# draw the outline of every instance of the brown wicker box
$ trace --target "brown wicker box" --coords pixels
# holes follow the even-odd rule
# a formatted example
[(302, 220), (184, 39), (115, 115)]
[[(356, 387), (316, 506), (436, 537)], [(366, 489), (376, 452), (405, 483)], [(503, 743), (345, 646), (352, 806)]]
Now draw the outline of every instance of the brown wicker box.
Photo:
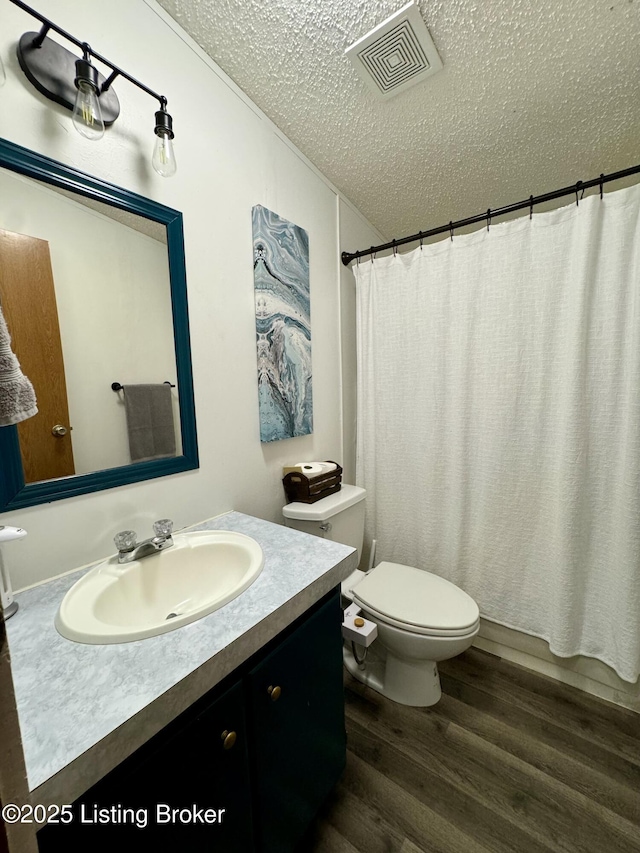
[(325, 460), (337, 465), (336, 469), (328, 473), (318, 475), (314, 477), (308, 477), (300, 473), (292, 472), (285, 475), (283, 479), (283, 486), (289, 503), (293, 502), (312, 503), (341, 490), (342, 467), (331, 460)]

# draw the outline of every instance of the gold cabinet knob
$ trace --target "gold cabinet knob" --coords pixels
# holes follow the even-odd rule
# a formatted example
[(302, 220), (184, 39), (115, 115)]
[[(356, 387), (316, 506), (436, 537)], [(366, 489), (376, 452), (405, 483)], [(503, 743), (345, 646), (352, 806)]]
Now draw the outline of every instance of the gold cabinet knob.
[(235, 744), (237, 739), (237, 735), (235, 731), (230, 731), (226, 730), (221, 733), (221, 738), (223, 742), (223, 749), (227, 750), (231, 749)]
[(268, 693), (272, 701), (277, 701), (281, 695), (281, 686), (274, 686), (270, 685), (267, 689), (267, 693)]
[(67, 428), (61, 424), (57, 424), (52, 427), (51, 433), (56, 437), (64, 437), (67, 433)]

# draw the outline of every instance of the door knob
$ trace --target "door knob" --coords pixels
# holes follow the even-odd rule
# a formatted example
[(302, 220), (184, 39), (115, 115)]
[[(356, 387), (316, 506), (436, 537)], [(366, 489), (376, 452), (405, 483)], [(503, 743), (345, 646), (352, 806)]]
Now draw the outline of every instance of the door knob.
[(237, 735), (235, 731), (230, 731), (226, 730), (221, 733), (221, 738), (223, 742), (223, 749), (227, 750), (231, 749), (235, 744), (237, 739)]
[(281, 690), (280, 686), (274, 686), (270, 685), (267, 689), (267, 693), (268, 693), (272, 701), (277, 701), (281, 694)]
[(50, 432), (56, 437), (63, 437), (67, 434), (68, 430), (64, 425), (60, 424), (55, 424)]

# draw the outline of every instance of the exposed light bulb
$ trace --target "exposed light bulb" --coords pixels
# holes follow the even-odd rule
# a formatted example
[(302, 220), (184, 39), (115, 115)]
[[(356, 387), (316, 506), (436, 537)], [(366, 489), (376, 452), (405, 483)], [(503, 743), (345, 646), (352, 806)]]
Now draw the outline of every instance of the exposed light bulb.
[(164, 132), (157, 133), (152, 159), (152, 164), (155, 171), (163, 177), (171, 177), (177, 172), (177, 165), (171, 136)]
[(166, 101), (162, 99), (162, 108), (154, 114), (156, 123), (155, 128), (156, 139), (152, 159), (152, 164), (155, 171), (163, 177), (171, 177), (177, 172), (177, 165), (173, 148), (173, 142), (174, 134), (172, 126), (172, 118), (166, 111)]
[(97, 140), (103, 136), (105, 128), (97, 94), (91, 85), (84, 80), (79, 83), (73, 111), (73, 123), (80, 134), (88, 139)]
[(98, 96), (97, 71), (87, 59), (76, 60), (76, 71), (77, 75), (75, 81), (77, 92), (73, 110), (73, 123), (77, 131), (87, 139), (96, 140), (102, 138), (105, 128)]

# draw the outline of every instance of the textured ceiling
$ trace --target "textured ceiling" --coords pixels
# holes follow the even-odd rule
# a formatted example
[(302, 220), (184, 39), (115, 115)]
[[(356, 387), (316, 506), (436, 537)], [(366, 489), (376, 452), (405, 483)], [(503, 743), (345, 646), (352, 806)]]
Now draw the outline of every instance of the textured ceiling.
[(388, 238), (398, 237), (584, 179), (640, 162), (640, 0), (420, 0), (419, 5), (444, 64), (443, 72), (388, 101), (377, 100), (344, 56), (344, 49), (402, 6), (405, 0), (159, 0), (161, 4), (264, 112)]

